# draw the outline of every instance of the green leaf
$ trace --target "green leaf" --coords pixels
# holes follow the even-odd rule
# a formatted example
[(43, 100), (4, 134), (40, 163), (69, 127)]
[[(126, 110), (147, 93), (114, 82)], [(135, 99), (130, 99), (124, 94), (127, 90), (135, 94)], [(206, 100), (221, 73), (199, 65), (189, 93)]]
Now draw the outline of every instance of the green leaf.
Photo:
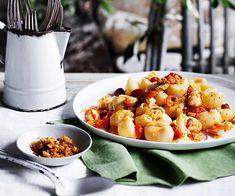
[(198, 18), (199, 16), (198, 10), (196, 9), (191, 0), (184, 0), (184, 3), (187, 9), (192, 12), (195, 17)]
[(34, 0), (29, 0), (29, 2), (28, 0), (29, 4), (33, 6), (34, 8), (36, 1)]
[(111, 4), (106, 0), (101, 0), (100, 3), (101, 7), (105, 10), (110, 13), (113, 12), (114, 9), (113, 8)]
[(193, 4), (191, 0), (186, 0), (185, 3), (186, 3), (186, 7), (191, 11), (193, 11)]
[(167, 0), (153, 0), (155, 3), (160, 4), (165, 4)]
[(230, 9), (235, 9), (235, 2), (231, 2), (230, 0), (228, 2), (228, 7), (232, 8)]
[(69, 0), (61, 0), (61, 3), (63, 7), (66, 7), (70, 5), (71, 3), (71, 1)]
[(232, 0), (211, 0), (213, 8), (217, 8), (219, 5), (220, 4), (224, 7), (229, 7), (227, 8), (235, 9), (235, 2)]
[(228, 7), (228, 0), (220, 0), (222, 5), (225, 7)]
[(219, 4), (219, 0), (211, 0), (213, 8), (217, 8)]

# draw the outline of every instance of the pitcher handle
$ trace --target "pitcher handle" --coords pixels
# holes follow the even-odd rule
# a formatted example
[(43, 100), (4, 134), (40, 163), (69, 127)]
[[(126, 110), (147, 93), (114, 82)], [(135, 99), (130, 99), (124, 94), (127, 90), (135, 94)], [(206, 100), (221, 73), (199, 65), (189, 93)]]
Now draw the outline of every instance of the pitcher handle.
[[(1, 30), (5, 31), (6, 29), (6, 25), (2, 22), (0, 20), (0, 30)], [(0, 57), (0, 63), (4, 64), (5, 62), (4, 63), (4, 58), (1, 54)]]

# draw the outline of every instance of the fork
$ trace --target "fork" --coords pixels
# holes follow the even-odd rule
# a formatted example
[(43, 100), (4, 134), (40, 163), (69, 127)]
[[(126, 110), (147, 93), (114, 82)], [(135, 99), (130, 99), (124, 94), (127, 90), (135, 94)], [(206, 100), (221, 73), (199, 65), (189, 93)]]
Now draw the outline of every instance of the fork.
[(29, 10), (31, 11), (27, 11), (26, 13), (24, 25), (24, 29), (30, 31), (34, 31), (38, 32), (38, 27), (37, 14), (36, 10)]
[(29, 12), (31, 9), (31, 5), (29, 1), (31, 0), (21, 0), (19, 1), (20, 5), (20, 12), (22, 17), (22, 21), (26, 20), (25, 19), (25, 15), (27, 15), (25, 13)]
[(46, 31), (47, 30), (54, 27), (55, 25), (55, 21), (56, 23), (58, 16), (59, 18), (60, 10), (60, 1), (58, 0), (54, 0), (53, 5), (53, 7), (51, 17), (46, 27)]
[(29, 0), (23, 0), (23, 3), (26, 10), (26, 12), (30, 11), (31, 7)]
[(15, 12), (16, 16), (16, 21), (17, 29), (22, 31), (22, 22), (21, 18), (20, 7), (19, 0), (15, 0), (16, 4), (15, 2), (16, 6), (16, 14)]
[(114, 182), (110, 179), (98, 176), (90, 177), (86, 177), (78, 179), (72, 180), (66, 179), (62, 179), (55, 174), (51, 169), (42, 165), (38, 163), (20, 158), (17, 157), (9, 154), (1, 150), (0, 151), (0, 159), (2, 159), (21, 165), (30, 169), (35, 170), (42, 174), (43, 174), (49, 178), (53, 183), (55, 187), (56, 194), (59, 195), (63, 196), (70, 195), (75, 195), (77, 196), (81, 194), (93, 193), (95, 192), (104, 190), (110, 188), (114, 185)]
[(59, 29), (61, 28), (63, 20), (63, 6), (60, 4), (58, 17), (56, 21), (56, 25), (57, 25)]
[(20, 7), (19, 0), (10, 0), (8, 1), (7, 10), (7, 17), (8, 27), (11, 28), (22, 31), (22, 23), (20, 11)]
[(39, 26), (40, 31), (46, 30), (46, 28), (49, 22), (52, 15), (53, 5), (54, 5), (53, 0), (48, 0), (46, 15), (44, 20), (40, 26), (40, 28)]

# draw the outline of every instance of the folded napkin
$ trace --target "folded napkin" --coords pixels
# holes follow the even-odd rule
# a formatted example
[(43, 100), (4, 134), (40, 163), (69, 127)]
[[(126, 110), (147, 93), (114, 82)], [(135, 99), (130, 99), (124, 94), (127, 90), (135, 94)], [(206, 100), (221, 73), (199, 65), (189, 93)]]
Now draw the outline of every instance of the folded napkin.
[[(187, 180), (208, 181), (221, 177), (233, 175), (235, 174), (235, 143), (223, 146), (207, 149), (184, 151), (173, 151), (150, 149), (145, 149), (126, 146), (109, 140), (107, 140), (91, 134), (93, 140), (93, 144), (90, 150), (81, 157), (85, 165), (91, 170), (101, 175), (102, 176), (110, 178), (121, 184), (134, 185), (149, 185), (156, 184), (171, 187), (179, 185), (183, 183)], [(54, 123), (65, 123), (74, 125), (86, 129), (81, 125), (77, 119), (68, 119), (59, 121)]]

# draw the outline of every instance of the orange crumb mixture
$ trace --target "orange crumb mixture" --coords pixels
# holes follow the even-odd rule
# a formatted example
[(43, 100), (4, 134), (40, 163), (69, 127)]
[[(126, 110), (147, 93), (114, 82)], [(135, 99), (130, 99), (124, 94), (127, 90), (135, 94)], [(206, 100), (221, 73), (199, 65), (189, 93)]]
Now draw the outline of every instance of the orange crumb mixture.
[(61, 138), (55, 138), (49, 137), (41, 138), (37, 141), (33, 141), (30, 146), (35, 155), (48, 158), (60, 158), (74, 155), (78, 153), (79, 152), (79, 148), (73, 143), (72, 139), (66, 136), (62, 136)]

